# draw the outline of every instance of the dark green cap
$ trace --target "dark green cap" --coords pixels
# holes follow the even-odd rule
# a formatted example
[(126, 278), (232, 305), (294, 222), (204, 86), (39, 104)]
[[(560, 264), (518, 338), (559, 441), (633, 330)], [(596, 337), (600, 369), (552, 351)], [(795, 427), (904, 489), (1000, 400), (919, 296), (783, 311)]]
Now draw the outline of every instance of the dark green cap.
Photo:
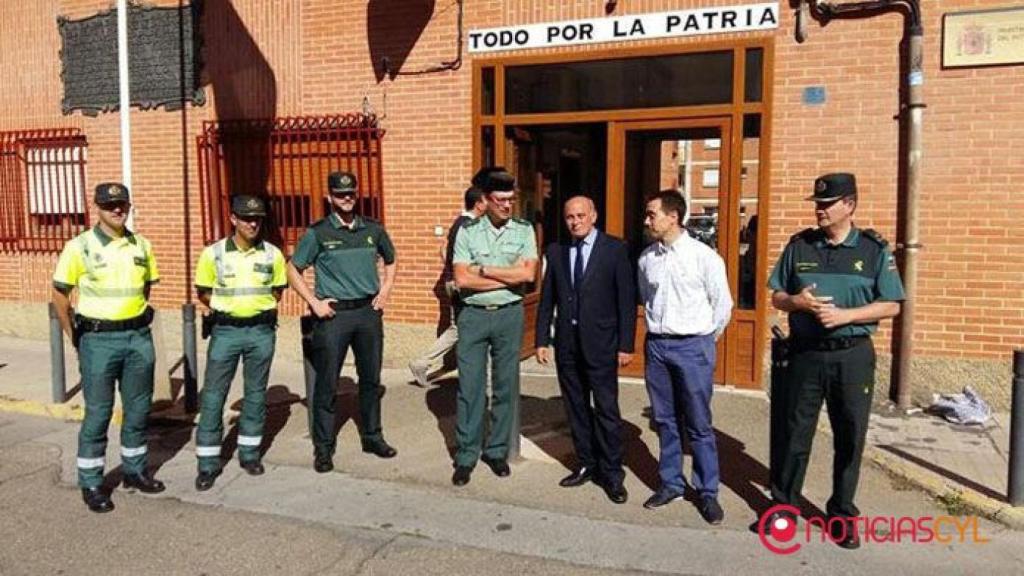
[(231, 209), (232, 213), (238, 216), (247, 217), (266, 217), (266, 210), (264, 201), (257, 196), (245, 194), (239, 194), (232, 197)]
[(129, 189), (122, 184), (114, 182), (98, 184), (95, 189), (94, 200), (96, 204), (107, 204), (123, 202), (126, 203), (130, 202)]
[(328, 177), (328, 191), (331, 193), (336, 193), (355, 192), (357, 187), (357, 181), (355, 175), (350, 172), (344, 171), (330, 173)]
[(486, 192), (503, 191), (513, 191), (515, 179), (504, 167), (496, 166), (482, 168), (472, 177), (472, 184), (482, 189)]
[(806, 200), (812, 200), (816, 202), (831, 202), (850, 195), (854, 195), (857, 193), (855, 176), (850, 173), (831, 173), (819, 177), (815, 181), (813, 195), (806, 198)]

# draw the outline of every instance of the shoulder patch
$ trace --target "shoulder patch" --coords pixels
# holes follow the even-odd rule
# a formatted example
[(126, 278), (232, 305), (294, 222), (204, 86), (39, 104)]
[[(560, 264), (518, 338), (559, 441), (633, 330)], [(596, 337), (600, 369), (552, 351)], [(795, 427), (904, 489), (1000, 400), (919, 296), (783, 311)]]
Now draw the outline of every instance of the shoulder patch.
[(862, 229), (861, 232), (863, 236), (873, 241), (882, 247), (888, 246), (888, 242), (876, 231), (873, 229), (870, 228), (866, 229)]
[(790, 242), (795, 242), (799, 240), (809, 241), (807, 242), (813, 241), (814, 236), (817, 231), (817, 228), (807, 228), (795, 234), (790, 238)]
[(519, 224), (533, 228), (533, 224), (529, 221), (518, 217), (512, 217), (511, 220)]

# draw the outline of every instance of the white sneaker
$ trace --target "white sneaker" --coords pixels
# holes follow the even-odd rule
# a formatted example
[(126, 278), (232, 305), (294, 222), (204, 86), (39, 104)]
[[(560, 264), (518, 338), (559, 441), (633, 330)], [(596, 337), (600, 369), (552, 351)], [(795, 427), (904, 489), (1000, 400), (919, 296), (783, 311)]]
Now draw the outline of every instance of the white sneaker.
[(418, 386), (425, 388), (429, 386), (429, 381), (427, 376), (429, 367), (424, 365), (418, 365), (412, 361), (408, 366)]

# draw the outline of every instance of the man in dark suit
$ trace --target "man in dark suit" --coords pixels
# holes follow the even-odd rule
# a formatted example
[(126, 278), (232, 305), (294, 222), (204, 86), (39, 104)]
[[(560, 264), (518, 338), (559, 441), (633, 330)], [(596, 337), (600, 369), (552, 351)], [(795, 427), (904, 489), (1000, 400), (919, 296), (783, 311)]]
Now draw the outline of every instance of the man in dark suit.
[(564, 487), (578, 486), (592, 480), (600, 484), (611, 501), (621, 504), (626, 502), (628, 495), (623, 483), (621, 421), (618, 403), (618, 368), (629, 364), (633, 357), (636, 315), (636, 296), (633, 272), (625, 243), (598, 231), (595, 227), (598, 214), (591, 199), (577, 195), (564, 204), (564, 219), (571, 234), (571, 244), (551, 244), (546, 251), (547, 264), (536, 324), (537, 361), (545, 366), (551, 361), (550, 330), (555, 308), (558, 312), (555, 330), (555, 361), (579, 466), (559, 484)]

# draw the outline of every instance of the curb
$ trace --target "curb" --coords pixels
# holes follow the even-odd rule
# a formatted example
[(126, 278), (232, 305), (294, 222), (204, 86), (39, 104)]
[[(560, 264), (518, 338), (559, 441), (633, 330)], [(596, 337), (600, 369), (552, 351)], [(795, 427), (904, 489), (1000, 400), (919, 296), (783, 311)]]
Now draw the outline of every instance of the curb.
[(1013, 530), (1024, 531), (1024, 507), (1015, 507), (1004, 501), (994, 499), (950, 481), (935, 473), (902, 459), (888, 454), (876, 446), (867, 445), (863, 455), (886, 472), (911, 484), (938, 499), (947, 499), (954, 498), (962, 502), (967, 510), (999, 523)]
[[(51, 418), (67, 421), (79, 422), (84, 419), (84, 407), (76, 403), (52, 404), (26, 400), (18, 400), (0, 396), (0, 412), (4, 412)], [(122, 424), (122, 413), (120, 407), (116, 407), (111, 418), (112, 422), (117, 425)]]

